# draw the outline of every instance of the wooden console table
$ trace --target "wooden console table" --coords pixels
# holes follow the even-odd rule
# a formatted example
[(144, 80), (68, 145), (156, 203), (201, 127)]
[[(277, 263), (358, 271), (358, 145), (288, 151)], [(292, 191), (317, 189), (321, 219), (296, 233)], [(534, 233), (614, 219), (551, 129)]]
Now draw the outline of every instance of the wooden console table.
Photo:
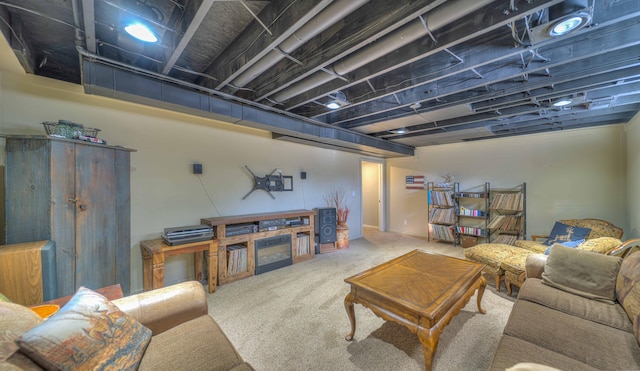
[(203, 273), (203, 251), (205, 255), (208, 265), (208, 278), (209, 293), (215, 292), (217, 284), (218, 251), (218, 244), (217, 240), (210, 240), (171, 246), (166, 244), (162, 239), (141, 241), (140, 245), (143, 255), (143, 286), (145, 291), (164, 287), (164, 280), (165, 272), (164, 265), (166, 257), (179, 255), (189, 253), (195, 253), (195, 279), (201, 282)]
[[(218, 257), (218, 283), (223, 284), (228, 283), (254, 275), (255, 265), (254, 242), (259, 239), (284, 235), (291, 235), (292, 249), (291, 253), (293, 264), (313, 258), (315, 254), (314, 241), (314, 221), (315, 211), (309, 210), (292, 210), (287, 211), (220, 217), (205, 218), (201, 219), (201, 224), (212, 226), (216, 229), (216, 233)], [(294, 226), (288, 225), (277, 229), (227, 236), (227, 227), (235, 225), (252, 224), (260, 224), (258, 222), (276, 219), (299, 219), (304, 220), (303, 224)], [(247, 247), (247, 271), (228, 274), (227, 247), (232, 245), (241, 245)], [(303, 235), (309, 240), (308, 253), (299, 254), (297, 249), (298, 241), (298, 234)]]

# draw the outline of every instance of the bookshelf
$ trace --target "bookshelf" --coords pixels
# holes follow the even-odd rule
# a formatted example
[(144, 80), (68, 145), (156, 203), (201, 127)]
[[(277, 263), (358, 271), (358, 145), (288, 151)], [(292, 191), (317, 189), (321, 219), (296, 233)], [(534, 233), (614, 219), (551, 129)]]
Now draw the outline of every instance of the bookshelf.
[(482, 242), (486, 242), (489, 235), (488, 230), (490, 190), (490, 184), (487, 182), (479, 186), (460, 192), (459, 183), (455, 184), (454, 194), (455, 200), (455, 240), (464, 247), (470, 247)]
[(448, 187), (438, 187), (432, 182), (427, 183), (428, 191), (428, 241), (437, 241), (455, 243), (455, 232), (454, 234), (456, 204), (454, 196), (454, 190), (458, 183), (457, 182)]
[(500, 243), (514, 245), (516, 240), (526, 238), (526, 182), (512, 188), (495, 188), (490, 191), (491, 198), (490, 205), (490, 221), (488, 225), (489, 235), (489, 239), (491, 243)]

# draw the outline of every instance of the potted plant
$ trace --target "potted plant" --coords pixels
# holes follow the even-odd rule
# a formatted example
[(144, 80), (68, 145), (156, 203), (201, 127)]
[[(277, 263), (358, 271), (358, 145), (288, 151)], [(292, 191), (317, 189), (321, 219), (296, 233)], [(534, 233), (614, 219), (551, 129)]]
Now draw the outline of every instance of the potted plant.
[(340, 187), (335, 188), (333, 187), (325, 194), (324, 199), (328, 207), (334, 207), (336, 210), (337, 231), (336, 229), (336, 248), (341, 249), (345, 249), (349, 247), (349, 229), (346, 223), (349, 215), (350, 210), (346, 200), (346, 193), (344, 189)]

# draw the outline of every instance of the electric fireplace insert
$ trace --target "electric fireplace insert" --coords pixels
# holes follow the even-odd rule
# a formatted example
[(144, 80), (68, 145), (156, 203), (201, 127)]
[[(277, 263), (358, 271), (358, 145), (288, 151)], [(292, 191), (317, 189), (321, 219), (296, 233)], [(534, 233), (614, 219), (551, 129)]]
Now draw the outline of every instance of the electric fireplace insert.
[(290, 234), (277, 236), (260, 239), (254, 241), (255, 253), (255, 274), (259, 274), (293, 264), (292, 257), (292, 243)]

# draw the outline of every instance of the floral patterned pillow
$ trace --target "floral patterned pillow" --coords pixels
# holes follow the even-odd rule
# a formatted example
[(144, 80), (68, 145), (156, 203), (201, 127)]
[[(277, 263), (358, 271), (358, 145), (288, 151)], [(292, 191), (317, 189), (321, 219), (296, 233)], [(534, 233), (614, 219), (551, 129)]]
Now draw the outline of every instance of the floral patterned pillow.
[(21, 350), (43, 367), (47, 369), (74, 370), (84, 369), (89, 370), (98, 369), (109, 370), (136, 370), (138, 365), (151, 338), (151, 330), (123, 312), (103, 296), (84, 287), (80, 287), (71, 300), (61, 309), (42, 324), (22, 334), (16, 341)]

